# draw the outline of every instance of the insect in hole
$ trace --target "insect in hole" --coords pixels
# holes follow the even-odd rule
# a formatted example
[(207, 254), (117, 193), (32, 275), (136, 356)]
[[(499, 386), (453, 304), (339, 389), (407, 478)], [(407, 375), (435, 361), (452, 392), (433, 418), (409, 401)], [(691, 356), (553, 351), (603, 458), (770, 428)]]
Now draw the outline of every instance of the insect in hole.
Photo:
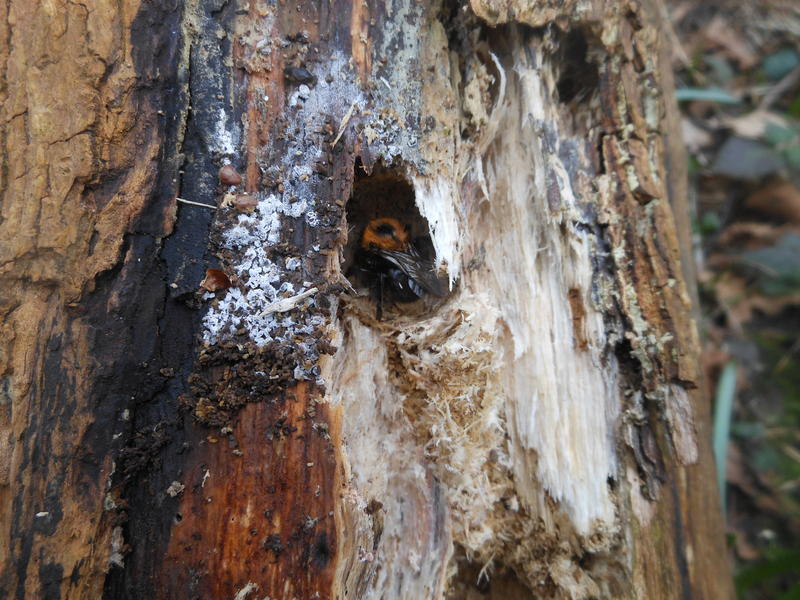
[(369, 285), (377, 303), (377, 318), (381, 320), (384, 302), (395, 302), (406, 303), (415, 301), (427, 296), (444, 297), (446, 293), (446, 286), (437, 274), (432, 261), (420, 251), (419, 242), (411, 239), (409, 227), (394, 218), (383, 217), (371, 220), (364, 229), (355, 256), (354, 270), (361, 280)]

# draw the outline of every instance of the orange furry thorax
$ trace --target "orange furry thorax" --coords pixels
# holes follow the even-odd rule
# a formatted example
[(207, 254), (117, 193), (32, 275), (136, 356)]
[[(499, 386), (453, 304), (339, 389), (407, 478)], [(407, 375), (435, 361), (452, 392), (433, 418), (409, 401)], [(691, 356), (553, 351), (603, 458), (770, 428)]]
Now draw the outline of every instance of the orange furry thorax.
[(409, 235), (408, 228), (402, 224), (397, 219), (385, 217), (371, 220), (367, 225), (362, 235), (361, 242), (361, 247), (368, 250), (377, 248), (396, 251), (404, 250), (408, 247), (409, 241)]

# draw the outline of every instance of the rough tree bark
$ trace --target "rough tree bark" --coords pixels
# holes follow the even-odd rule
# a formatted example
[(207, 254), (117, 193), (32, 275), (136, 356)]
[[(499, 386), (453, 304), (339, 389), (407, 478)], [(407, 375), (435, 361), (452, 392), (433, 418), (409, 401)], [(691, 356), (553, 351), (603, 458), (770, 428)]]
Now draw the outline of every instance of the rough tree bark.
[[(3, 152), (0, 254), (2, 345), (0, 352), (0, 596), (12, 598), (723, 598), (732, 596), (708, 441), (708, 412), (697, 363), (699, 350), (686, 282), (691, 280), (682, 165), (666, 50), (659, 35), (659, 4), (650, 0), (412, 2), (408, 0), (297, 2), (242, 0), (39, 2), (8, 1), (1, 6)], [(379, 322), (371, 298), (352, 292), (345, 277), (360, 228), (375, 215), (399, 217), (429, 239), (453, 287), (445, 300), (391, 308)], [(218, 173), (226, 163), (241, 172), (243, 182)]]

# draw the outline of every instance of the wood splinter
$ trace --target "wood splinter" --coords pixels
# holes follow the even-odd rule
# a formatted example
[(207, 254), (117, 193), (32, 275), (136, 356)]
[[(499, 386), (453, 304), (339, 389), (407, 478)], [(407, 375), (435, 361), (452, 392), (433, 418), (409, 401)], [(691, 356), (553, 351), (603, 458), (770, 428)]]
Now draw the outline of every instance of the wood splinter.
[(262, 312), (257, 316), (262, 317), (277, 312), (286, 312), (292, 309), (302, 300), (314, 294), (318, 291), (318, 287), (313, 287), (308, 290), (294, 296), (276, 301), (267, 306), (268, 307)]

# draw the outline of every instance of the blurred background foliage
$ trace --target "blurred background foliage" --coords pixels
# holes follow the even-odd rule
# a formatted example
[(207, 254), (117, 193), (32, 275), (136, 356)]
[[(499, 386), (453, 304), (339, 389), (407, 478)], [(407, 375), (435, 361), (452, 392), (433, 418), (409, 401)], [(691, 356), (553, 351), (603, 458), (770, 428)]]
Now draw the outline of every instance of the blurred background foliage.
[(689, 155), (690, 185), (702, 312), (701, 327), (705, 343), (704, 366), (715, 391), (714, 446), (723, 487), (730, 550), (740, 599), (800, 598), (800, 0), (706, 2), (701, 0), (671, 1), (669, 6), (674, 52), (677, 94), (683, 116), (682, 129)]

